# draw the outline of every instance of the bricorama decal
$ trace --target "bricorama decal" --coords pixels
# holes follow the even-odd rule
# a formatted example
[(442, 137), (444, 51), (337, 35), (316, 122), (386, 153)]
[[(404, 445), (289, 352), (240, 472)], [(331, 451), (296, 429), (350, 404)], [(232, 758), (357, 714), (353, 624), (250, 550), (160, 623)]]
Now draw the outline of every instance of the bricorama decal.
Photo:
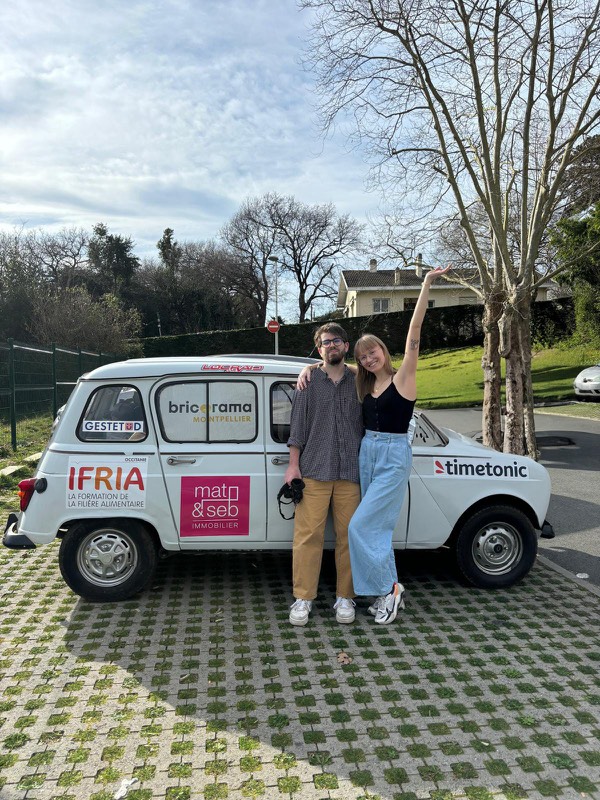
[(187, 477), (181, 477), (180, 537), (234, 535), (249, 536), (250, 476), (198, 477)]
[(528, 465), (515, 460), (511, 463), (493, 463), (487, 460), (483, 461), (468, 459), (453, 458), (444, 460), (438, 459), (433, 460), (435, 475), (454, 478), (494, 478), (529, 479)]
[(99, 458), (70, 457), (68, 465), (66, 502), (68, 508), (87, 509), (145, 509), (148, 457), (107, 456)]
[(87, 420), (83, 422), (83, 432), (126, 432), (130, 433), (137, 432), (144, 432), (144, 423), (140, 421), (122, 421), (100, 420)]
[(189, 402), (177, 402), (168, 400), (168, 413), (174, 415), (192, 415), (192, 422), (206, 422), (208, 413), (210, 423), (247, 423), (252, 421), (253, 407), (252, 402), (242, 403), (220, 402), (209, 404)]

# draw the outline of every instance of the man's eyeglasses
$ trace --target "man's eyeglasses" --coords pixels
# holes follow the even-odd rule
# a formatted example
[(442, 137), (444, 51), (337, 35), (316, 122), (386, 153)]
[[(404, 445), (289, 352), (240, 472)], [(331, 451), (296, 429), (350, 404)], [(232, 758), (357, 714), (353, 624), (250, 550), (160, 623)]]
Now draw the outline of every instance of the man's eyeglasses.
[(327, 348), (333, 345), (339, 346), (343, 344), (343, 339), (338, 337), (332, 339), (326, 340), (321, 340), (321, 347)]

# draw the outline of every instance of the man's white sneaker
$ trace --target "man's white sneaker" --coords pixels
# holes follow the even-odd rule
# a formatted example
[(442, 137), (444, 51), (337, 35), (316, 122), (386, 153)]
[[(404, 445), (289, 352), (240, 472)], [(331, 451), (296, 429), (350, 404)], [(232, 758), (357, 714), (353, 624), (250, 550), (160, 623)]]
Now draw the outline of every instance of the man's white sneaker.
[(298, 599), (291, 605), (289, 616), (289, 622), (295, 626), (306, 626), (312, 607), (312, 601), (300, 599)]
[(355, 603), (352, 599), (340, 597), (338, 597), (334, 605), (334, 609), (336, 612), (336, 622), (343, 624), (348, 624), (354, 622), (355, 618)]
[(376, 616), (380, 608), (385, 604), (386, 596), (380, 596), (376, 598), (372, 605), (368, 607), (368, 612), (374, 616)]

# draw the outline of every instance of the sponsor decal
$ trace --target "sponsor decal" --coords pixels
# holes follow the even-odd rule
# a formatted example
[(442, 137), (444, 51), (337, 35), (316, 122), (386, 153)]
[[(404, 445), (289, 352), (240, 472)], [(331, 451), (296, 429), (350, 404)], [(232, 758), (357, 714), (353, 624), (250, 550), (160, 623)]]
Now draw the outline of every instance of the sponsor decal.
[(130, 433), (137, 432), (144, 432), (144, 423), (140, 421), (122, 421), (100, 420), (86, 420), (83, 424), (83, 432), (126, 432)]
[(180, 537), (249, 535), (250, 476), (230, 476), (192, 477), (181, 477)]
[(187, 401), (181, 402), (175, 402), (169, 399), (168, 404), (168, 413), (172, 415), (178, 415), (183, 414), (194, 415), (192, 421), (196, 423), (201, 422), (206, 422), (206, 416), (208, 413), (210, 423), (247, 423), (252, 422), (253, 407), (251, 403), (212, 403), (209, 405), (202, 403), (196, 403)]
[(259, 372), (264, 370), (264, 365), (229, 365), (207, 364), (203, 364), (201, 368), (204, 371), (208, 371), (231, 372), (235, 373), (252, 372)]
[(494, 463), (488, 460), (482, 460), (454, 458), (444, 460), (434, 459), (434, 474), (446, 477), (467, 478), (505, 478), (521, 480), (529, 478), (528, 465), (515, 460), (511, 463)]
[(145, 509), (148, 457), (104, 456), (100, 459), (96, 458), (71, 457), (68, 464), (66, 504), (68, 508), (85, 509)]

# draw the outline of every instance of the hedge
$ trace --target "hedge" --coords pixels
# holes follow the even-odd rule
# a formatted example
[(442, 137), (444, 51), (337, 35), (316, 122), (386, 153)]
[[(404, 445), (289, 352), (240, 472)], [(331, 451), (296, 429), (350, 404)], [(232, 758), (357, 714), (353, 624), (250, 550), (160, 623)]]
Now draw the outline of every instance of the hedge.
[[(144, 357), (172, 356), (204, 356), (231, 353), (274, 353), (274, 335), (261, 327), (249, 329), (203, 332), (176, 336), (154, 337), (141, 340)], [(421, 351), (479, 345), (483, 342), (481, 317), (482, 306), (468, 305), (437, 308), (428, 310), (425, 324), (421, 333)], [(337, 320), (346, 330), (352, 343), (365, 332), (373, 333), (385, 341), (392, 353), (403, 352), (412, 311), (397, 312)], [(571, 298), (534, 303), (532, 317), (532, 335), (535, 342), (548, 346), (572, 334), (574, 327), (573, 304)], [(282, 326), (279, 332), (279, 350), (281, 354), (300, 356), (314, 356), (313, 335), (320, 323), (309, 322)]]

